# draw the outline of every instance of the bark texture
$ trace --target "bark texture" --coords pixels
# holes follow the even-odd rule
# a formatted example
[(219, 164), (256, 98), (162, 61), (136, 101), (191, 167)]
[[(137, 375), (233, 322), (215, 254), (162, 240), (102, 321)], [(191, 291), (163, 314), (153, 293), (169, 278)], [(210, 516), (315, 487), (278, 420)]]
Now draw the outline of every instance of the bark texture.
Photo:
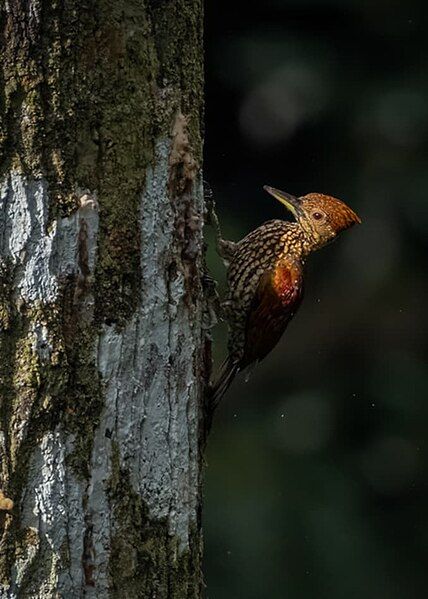
[(0, 597), (93, 597), (196, 598), (201, 596), (201, 542), (200, 517), (201, 444), (203, 433), (202, 391), (207, 369), (204, 359), (208, 345), (203, 325), (204, 301), (201, 284), (203, 207), (201, 174), (202, 54), (202, 0), (6, 0), (0, 8), (0, 429)]

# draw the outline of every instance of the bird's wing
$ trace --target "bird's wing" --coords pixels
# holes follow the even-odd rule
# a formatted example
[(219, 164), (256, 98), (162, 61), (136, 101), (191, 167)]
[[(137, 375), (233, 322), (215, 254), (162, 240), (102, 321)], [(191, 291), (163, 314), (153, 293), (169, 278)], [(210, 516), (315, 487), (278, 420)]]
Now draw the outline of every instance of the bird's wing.
[(264, 272), (259, 281), (248, 315), (246, 329), (245, 351), (240, 364), (241, 369), (256, 361), (260, 361), (275, 347), (289, 322), (299, 306), (303, 295), (303, 279), (301, 265), (285, 261)]

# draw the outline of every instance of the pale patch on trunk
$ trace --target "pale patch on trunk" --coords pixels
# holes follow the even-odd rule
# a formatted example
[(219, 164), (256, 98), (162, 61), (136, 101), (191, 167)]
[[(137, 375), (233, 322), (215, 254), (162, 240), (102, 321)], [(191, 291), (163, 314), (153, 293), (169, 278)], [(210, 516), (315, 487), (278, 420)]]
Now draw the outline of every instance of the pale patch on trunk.
[[(22, 499), (21, 513), (23, 526), (34, 532), (34, 542), (27, 544), (28, 551), (16, 562), (11, 593), (12, 597), (18, 596), (24, 576), (28, 576), (28, 571), (34, 558), (38, 555), (37, 567), (41, 573), (49, 568), (53, 577), (48, 581), (44, 581), (38, 596), (50, 596), (50, 592), (56, 587), (63, 597), (72, 596), (81, 588), (83, 579), (82, 570), (84, 515), (82, 500), (85, 490), (85, 485), (78, 481), (70, 472), (66, 463), (66, 457), (72, 445), (72, 440), (67, 438), (63, 431), (57, 430), (45, 435), (40, 444), (36, 449), (30, 462), (27, 491)], [(62, 562), (66, 556), (69, 565), (65, 572)]]
[[(44, 180), (30, 180), (18, 173), (12, 173), (1, 183), (0, 191), (0, 258), (11, 262), (14, 274), (15, 301), (17, 306), (42, 306), (46, 309), (57, 309), (58, 296), (62, 278), (72, 275), (82, 279), (93, 275), (95, 269), (98, 228), (98, 207), (94, 196), (90, 202), (87, 194), (82, 196), (84, 200), (72, 216), (49, 221), (49, 203), (48, 186)], [(43, 437), (30, 459), (25, 493), (21, 499), (20, 509), (23, 527), (34, 534), (15, 564), (9, 597), (16, 597), (34, 559), (39, 572), (51, 570), (51, 577), (44, 581), (36, 597), (49, 596), (54, 588), (68, 597), (81, 588), (83, 579), (82, 568), (84, 517), (83, 501), (87, 486), (77, 480), (66, 463), (66, 458), (73, 449), (73, 438), (59, 428)], [(50, 362), (52, 347), (51, 332), (44, 321), (36, 318), (31, 323), (28, 342), (34, 354), (38, 356), (41, 366)], [(31, 412), (31, 403), (26, 413), (21, 411), (21, 419), (16, 422), (14, 432), (15, 452), (26, 438)], [(86, 323), (93, 310), (93, 296), (89, 294), (85, 298), (83, 318)], [(64, 561), (68, 561), (68, 568), (64, 570)]]
[(98, 216), (96, 200), (84, 202), (72, 216), (49, 222), (49, 200), (47, 184), (44, 179), (30, 180), (18, 173), (12, 173), (0, 184), (0, 258), (10, 258), (16, 270), (15, 277), (18, 299), (30, 302), (40, 301), (47, 304), (55, 302), (58, 297), (59, 277), (77, 273), (84, 276), (79, 267), (79, 243), (83, 232), (87, 248), (89, 269), (94, 270), (96, 251), (96, 242), (98, 230)]
[[(104, 431), (113, 431), (113, 438), (117, 441), (122, 464), (129, 470), (132, 483), (155, 518), (168, 518), (170, 533), (179, 538), (181, 548), (187, 548), (190, 526), (195, 523), (199, 492), (198, 443), (198, 403), (199, 375), (194, 348), (201, 344), (201, 309), (195, 309), (191, 315), (185, 301), (186, 292), (184, 274), (178, 270), (173, 274), (166, 269), (171, 262), (171, 249), (174, 244), (174, 216), (168, 196), (168, 161), (170, 146), (168, 140), (157, 143), (155, 170), (148, 172), (146, 189), (142, 198), (141, 222), (142, 248), (142, 304), (124, 331), (116, 332), (113, 327), (105, 327), (101, 335), (98, 358), (103, 380), (107, 383), (105, 412), (94, 446), (94, 462), (106, 460), (103, 450), (105, 443)], [(202, 194), (197, 190), (199, 200)]]

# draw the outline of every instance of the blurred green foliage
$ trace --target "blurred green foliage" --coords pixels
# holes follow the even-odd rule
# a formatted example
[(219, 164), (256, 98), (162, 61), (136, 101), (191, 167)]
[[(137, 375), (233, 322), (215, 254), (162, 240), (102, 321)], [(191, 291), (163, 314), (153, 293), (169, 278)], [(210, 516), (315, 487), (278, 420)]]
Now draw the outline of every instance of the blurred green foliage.
[[(426, 233), (428, 225), (428, 101), (426, 11), (424, 2), (304, 0), (267, 0), (260, 2), (208, 2), (206, 19), (207, 85), (205, 176), (214, 192), (225, 237), (237, 240), (263, 221), (284, 216), (281, 206), (261, 191), (262, 184), (270, 184), (298, 195), (317, 190), (343, 199), (362, 216), (363, 225), (345, 233), (339, 241), (312, 257), (308, 266), (305, 301), (277, 349), (254, 372), (249, 382), (236, 381), (221, 405), (208, 446), (204, 516), (207, 593), (208, 599), (360, 599), (411, 599), (425, 596), (428, 550), (427, 385)], [(215, 356), (217, 365), (225, 353), (225, 326), (215, 329)], [(212, 274), (224, 282), (224, 270), (210, 243), (208, 259)]]

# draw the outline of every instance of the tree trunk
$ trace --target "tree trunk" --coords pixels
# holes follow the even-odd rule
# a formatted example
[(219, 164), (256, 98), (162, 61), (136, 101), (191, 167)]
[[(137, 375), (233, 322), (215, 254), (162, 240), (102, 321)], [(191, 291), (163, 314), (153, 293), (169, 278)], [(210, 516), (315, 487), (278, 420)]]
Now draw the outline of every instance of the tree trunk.
[(201, 284), (203, 205), (201, 172), (202, 56), (202, 0), (5, 0), (0, 10), (0, 388), (1, 399), (0, 470), (0, 597), (92, 597), (195, 598), (201, 596), (201, 539), (200, 518), (201, 448), (203, 433), (202, 391), (208, 369), (205, 358), (209, 344), (203, 327), (204, 302)]

